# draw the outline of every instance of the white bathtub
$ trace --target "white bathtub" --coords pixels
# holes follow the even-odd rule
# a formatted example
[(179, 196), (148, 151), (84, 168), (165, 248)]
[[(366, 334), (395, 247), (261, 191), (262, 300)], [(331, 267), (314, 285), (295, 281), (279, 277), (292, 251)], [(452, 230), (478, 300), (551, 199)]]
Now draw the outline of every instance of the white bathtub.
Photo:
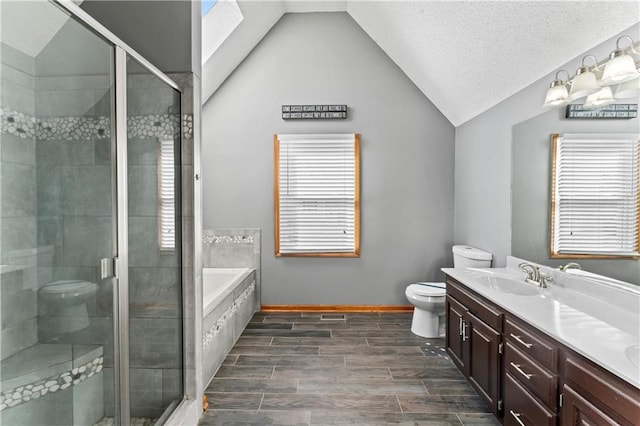
[(205, 317), (247, 277), (254, 270), (249, 268), (203, 268), (203, 317)]

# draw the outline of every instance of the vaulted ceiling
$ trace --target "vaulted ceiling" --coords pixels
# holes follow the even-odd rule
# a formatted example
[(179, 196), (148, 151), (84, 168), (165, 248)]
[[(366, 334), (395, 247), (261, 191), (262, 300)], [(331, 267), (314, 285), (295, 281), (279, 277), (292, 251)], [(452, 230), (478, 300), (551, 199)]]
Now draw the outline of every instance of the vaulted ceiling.
[[(454, 125), (458, 126), (478, 115), (555, 70), (570, 60), (585, 54), (590, 49), (640, 21), (640, 1), (594, 1), (588, 0), (514, 1), (351, 0), (340, 1), (282, 0), (270, 1), (236, 0), (244, 18), (215, 50), (210, 49), (203, 61), (202, 85), (204, 102), (208, 99), (285, 13), (297, 13), (326, 11), (347, 12), (355, 21)], [(640, 34), (629, 34), (637, 42)], [(205, 16), (203, 28), (208, 24)]]

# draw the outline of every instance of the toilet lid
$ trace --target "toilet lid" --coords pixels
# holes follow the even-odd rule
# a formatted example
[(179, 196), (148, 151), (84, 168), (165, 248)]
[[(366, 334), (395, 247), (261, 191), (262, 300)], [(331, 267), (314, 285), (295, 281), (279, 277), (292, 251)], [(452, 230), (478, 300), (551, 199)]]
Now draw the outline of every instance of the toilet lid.
[(41, 291), (48, 293), (65, 293), (70, 292), (90, 289), (92, 286), (96, 286), (96, 284), (90, 282), (78, 280), (63, 280), (50, 283), (42, 287)]
[(419, 282), (421, 283), (411, 284), (407, 289), (417, 295), (426, 296), (446, 296), (446, 284), (438, 282), (433, 283), (429, 282)]

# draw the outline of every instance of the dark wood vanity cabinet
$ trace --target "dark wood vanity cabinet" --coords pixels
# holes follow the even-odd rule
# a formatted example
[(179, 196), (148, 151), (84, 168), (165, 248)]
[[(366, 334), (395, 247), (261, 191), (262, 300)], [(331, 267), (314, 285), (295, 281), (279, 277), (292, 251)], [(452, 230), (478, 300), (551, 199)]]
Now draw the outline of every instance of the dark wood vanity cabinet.
[(454, 279), (447, 277), (447, 296), (446, 301), (447, 329), (446, 340), (447, 350), (453, 361), (474, 388), (505, 426), (590, 426), (611, 425), (640, 426), (640, 390), (560, 343), (522, 320), (516, 315), (496, 306)]
[(589, 425), (640, 425), (640, 390), (576, 354), (566, 353), (562, 360), (562, 365), (564, 373), (564, 382), (562, 388), (563, 402), (561, 410), (562, 426)]
[(448, 286), (446, 302), (447, 328), (446, 338), (448, 351), (453, 361), (482, 398), (496, 415), (500, 415), (502, 404), (500, 399), (501, 343), (502, 315), (495, 307), (479, 299), (451, 281)]

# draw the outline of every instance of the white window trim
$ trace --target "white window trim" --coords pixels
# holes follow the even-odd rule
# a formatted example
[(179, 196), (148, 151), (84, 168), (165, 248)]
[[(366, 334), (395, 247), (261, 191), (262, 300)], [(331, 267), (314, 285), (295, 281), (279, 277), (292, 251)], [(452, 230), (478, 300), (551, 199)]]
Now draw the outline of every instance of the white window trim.
[[(640, 143), (638, 134), (552, 134), (552, 164), (549, 253), (551, 258), (631, 259), (640, 258)], [(611, 190), (617, 197), (612, 199), (609, 207), (623, 209), (616, 212), (616, 221), (622, 221), (631, 234), (621, 233), (614, 237), (611, 230), (603, 232), (599, 229), (600, 223), (594, 224), (590, 221), (579, 223), (580, 228), (568, 224), (563, 228), (562, 218), (568, 214), (561, 211), (563, 192), (571, 194), (572, 188), (565, 182), (574, 182), (582, 186), (581, 191), (588, 191), (589, 186), (582, 184), (586, 181), (583, 173), (581, 179), (573, 179), (565, 173), (563, 179), (565, 188), (561, 188), (559, 176), (563, 174), (562, 156), (560, 152), (562, 143), (569, 145), (583, 142), (585, 146), (590, 145), (587, 151), (580, 147), (580, 163), (591, 162), (589, 166), (585, 167), (578, 163), (576, 167), (583, 167), (583, 172), (604, 159), (607, 143), (616, 144), (617, 148), (628, 145), (631, 155), (625, 158), (624, 166), (631, 170), (627, 173), (630, 184), (627, 191), (618, 186)], [(592, 239), (589, 244), (582, 244), (578, 238), (572, 239), (573, 229), (586, 229), (591, 233), (599, 233), (601, 239), (598, 244), (594, 244)], [(602, 186), (596, 177), (591, 178), (599, 189), (593, 192), (593, 200), (600, 194), (600, 201), (594, 201), (593, 208), (602, 202)], [(601, 163), (610, 167), (610, 174), (616, 172), (614, 163), (610, 161)], [(624, 242), (618, 247), (612, 246), (614, 238)], [(611, 192), (603, 194), (610, 196)], [(597, 245), (603, 246), (600, 250)]]
[[(283, 257), (359, 257), (360, 253), (360, 196), (359, 159), (360, 155), (359, 140), (359, 134), (344, 134), (316, 135), (312, 134), (302, 135), (276, 135), (274, 137), (274, 207), (275, 229), (275, 256)], [(348, 167), (353, 167), (353, 186), (348, 192), (353, 191), (353, 196), (348, 198), (353, 204), (353, 227), (348, 230), (348, 235), (353, 237), (351, 246), (347, 247), (338, 245), (334, 247), (321, 247), (308, 249), (304, 247), (295, 247), (294, 242), (281, 240), (281, 233), (287, 225), (285, 221), (281, 221), (281, 217), (284, 212), (281, 207), (285, 200), (284, 196), (281, 197), (281, 184), (286, 185), (286, 180), (281, 174), (281, 141), (284, 148), (285, 144), (324, 141), (325, 139), (328, 143), (347, 140), (353, 142), (353, 149), (350, 148), (352, 157), (347, 157), (354, 163)], [(289, 202), (301, 197), (288, 197)], [(286, 173), (286, 168), (282, 167), (282, 173)], [(326, 201), (327, 197), (320, 197)], [(310, 191), (318, 190), (314, 188)]]

